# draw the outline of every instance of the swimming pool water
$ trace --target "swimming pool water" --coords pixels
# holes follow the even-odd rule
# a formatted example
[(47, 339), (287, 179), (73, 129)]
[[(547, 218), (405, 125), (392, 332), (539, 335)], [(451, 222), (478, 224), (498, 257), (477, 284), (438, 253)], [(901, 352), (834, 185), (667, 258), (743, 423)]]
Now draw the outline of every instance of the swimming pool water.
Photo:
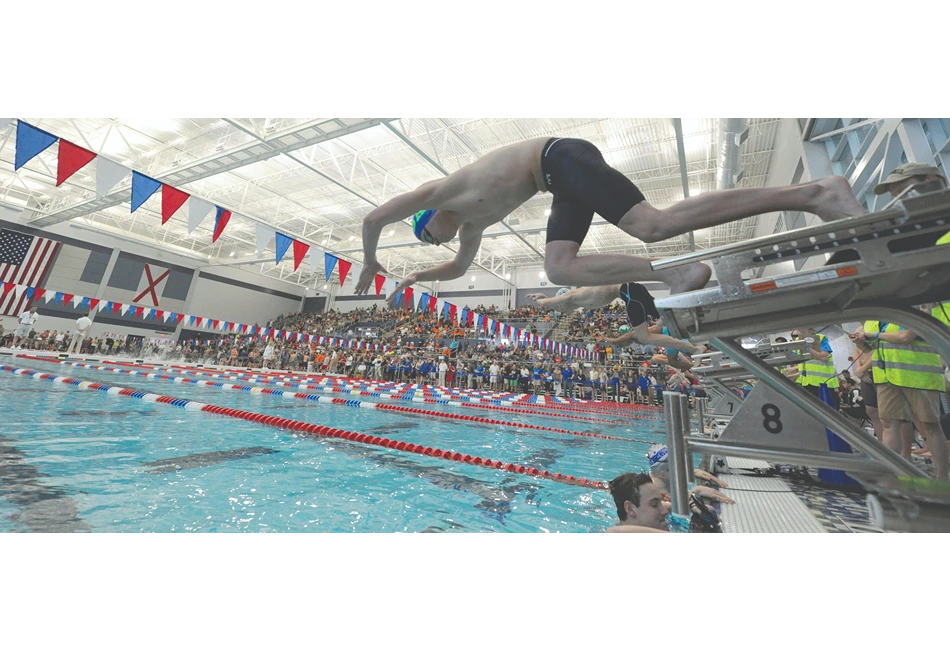
[[(607, 492), (351, 442), (314, 437), (231, 418), (126, 399), (3, 373), (0, 377), (0, 410), (5, 414), (0, 447), (0, 531), (170, 532), (175, 531), (468, 532), (582, 532), (602, 530), (616, 521), (615, 507)], [(646, 445), (374, 410), (169, 382), (19, 359), (9, 365), (382, 436), (596, 480), (608, 480), (621, 472), (646, 470)], [(543, 418), (547, 425), (652, 441), (662, 441), (662, 422), (629, 420), (615, 425)], [(403, 403), (411, 407), (488, 417), (507, 421), (539, 423), (538, 416), (426, 404)]]

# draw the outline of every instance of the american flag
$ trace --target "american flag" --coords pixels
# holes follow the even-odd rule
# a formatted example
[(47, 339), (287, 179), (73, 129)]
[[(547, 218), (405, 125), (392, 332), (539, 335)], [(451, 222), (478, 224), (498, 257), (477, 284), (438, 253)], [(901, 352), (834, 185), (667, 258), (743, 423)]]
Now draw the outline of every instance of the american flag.
[[(0, 282), (28, 286), (39, 287), (48, 273), (61, 243), (56, 241), (9, 230), (4, 229), (0, 231)], [(10, 316), (18, 316), (27, 309), (30, 302), (25, 292), (12, 289), (0, 299), (0, 314)]]

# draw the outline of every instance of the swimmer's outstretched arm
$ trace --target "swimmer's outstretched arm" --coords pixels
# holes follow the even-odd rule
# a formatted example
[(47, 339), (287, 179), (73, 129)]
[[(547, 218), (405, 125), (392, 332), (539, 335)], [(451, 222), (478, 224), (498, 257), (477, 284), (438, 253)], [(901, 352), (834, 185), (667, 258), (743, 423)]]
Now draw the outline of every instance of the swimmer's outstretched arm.
[(360, 295), (367, 293), (377, 273), (386, 272), (376, 259), (376, 251), (380, 235), (385, 226), (400, 221), (421, 210), (436, 208), (431, 204), (440, 181), (431, 181), (420, 186), (414, 190), (397, 196), (376, 208), (364, 217), (362, 229), (363, 251), (363, 269), (355, 289), (355, 294)]
[(635, 331), (632, 330), (615, 338), (604, 337), (604, 341), (609, 344), (623, 347), (627, 347), (633, 342), (638, 340), (638, 337)]
[(397, 289), (387, 299), (387, 307), (393, 307), (402, 291), (416, 283), (437, 280), (449, 280), (458, 278), (465, 274), (475, 257), (480, 246), (483, 231), (468, 224), (463, 224), (459, 230), (459, 250), (453, 260), (431, 268), (409, 274), (399, 285)]
[(619, 297), (620, 285), (613, 285), (576, 288), (558, 296), (549, 297), (541, 293), (529, 294), (527, 298), (536, 300), (539, 306), (550, 309), (571, 310), (584, 307), (594, 309), (605, 307)]
[(704, 352), (705, 348), (686, 341), (674, 338), (664, 334), (651, 332), (649, 326), (645, 323), (641, 323), (633, 328), (638, 340), (643, 344), (686, 350), (695, 354), (699, 354)]

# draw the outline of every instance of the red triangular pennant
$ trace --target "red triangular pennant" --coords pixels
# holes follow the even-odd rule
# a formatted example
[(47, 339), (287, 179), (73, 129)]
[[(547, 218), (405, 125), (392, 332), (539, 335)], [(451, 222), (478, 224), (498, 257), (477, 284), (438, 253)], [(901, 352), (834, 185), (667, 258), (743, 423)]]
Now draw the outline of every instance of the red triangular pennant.
[(66, 305), (73, 299), (74, 295), (75, 294), (63, 294), (63, 304)]
[(295, 240), (293, 242), (294, 268), (294, 271), (296, 271), (301, 261), (302, 261), (310, 247), (308, 244)]
[(164, 310), (156, 310), (155, 317), (157, 319), (162, 319), (164, 314)]
[(231, 211), (216, 206), (217, 212), (215, 225), (215, 229), (213, 235), (213, 241), (215, 243), (225, 228), (232, 214)]
[(66, 180), (90, 162), (98, 155), (63, 139), (59, 140), (59, 148), (57, 178), (56, 186), (58, 187)]
[(437, 302), (437, 298), (434, 296), (429, 296), (429, 311), (435, 311)]
[(38, 300), (44, 296), (47, 290), (43, 289), (37, 288), (34, 293), (34, 300)]
[(10, 291), (14, 288), (15, 284), (16, 283), (10, 282), (4, 282), (3, 285), (3, 294), (4, 296)]
[(340, 279), (340, 286), (342, 287), (346, 278), (347, 274), (351, 267), (352, 263), (342, 259), (338, 259), (337, 267)]
[(375, 279), (375, 287), (377, 299), (379, 297), (382, 288), (385, 282), (385, 277), (379, 274), (376, 274)]
[(179, 208), (183, 205), (190, 195), (182, 191), (168, 185), (163, 184), (162, 189), (162, 224), (164, 225)]
[(414, 291), (410, 286), (404, 290), (405, 308), (412, 310), (414, 306), (413, 299), (413, 295)]
[(100, 304), (101, 300), (102, 299), (90, 299), (89, 303), (89, 307), (90, 311), (96, 309), (96, 307)]
[(113, 312), (117, 314), (121, 310), (122, 306), (122, 304), (114, 301), (113, 306)]

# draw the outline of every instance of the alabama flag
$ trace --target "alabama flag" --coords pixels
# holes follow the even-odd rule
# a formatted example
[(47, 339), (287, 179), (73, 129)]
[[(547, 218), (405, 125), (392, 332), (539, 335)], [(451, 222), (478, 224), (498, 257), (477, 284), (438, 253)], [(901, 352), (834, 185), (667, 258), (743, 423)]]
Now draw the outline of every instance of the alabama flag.
[(141, 303), (157, 307), (159, 306), (159, 297), (161, 296), (168, 278), (170, 274), (170, 270), (146, 263), (134, 298), (132, 303)]

